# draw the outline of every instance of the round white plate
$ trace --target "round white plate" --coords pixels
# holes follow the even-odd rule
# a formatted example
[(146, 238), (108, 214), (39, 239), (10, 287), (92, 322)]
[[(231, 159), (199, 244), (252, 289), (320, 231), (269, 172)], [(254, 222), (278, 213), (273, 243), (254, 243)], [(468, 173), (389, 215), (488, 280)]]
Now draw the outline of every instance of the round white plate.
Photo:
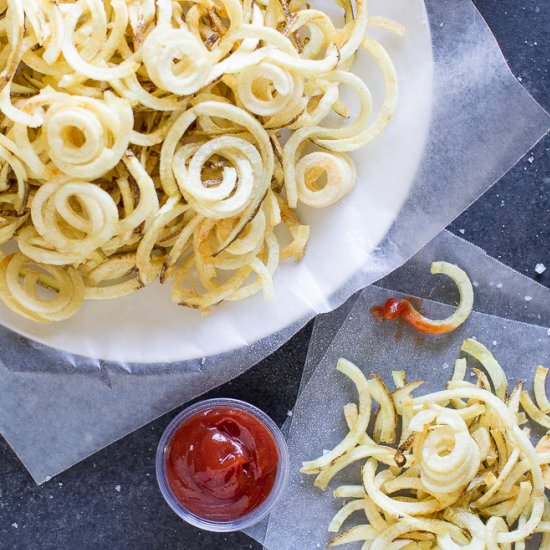
[[(422, 154), (429, 127), (433, 60), (428, 20), (423, 0), (370, 0), (369, 13), (397, 19), (407, 27), (407, 34), (402, 38), (380, 31), (372, 32), (389, 51), (398, 71), (400, 95), (399, 109), (387, 130), (376, 140), (354, 154), (358, 175), (357, 186), (349, 197), (331, 208), (324, 210), (300, 209), (301, 218), (313, 227), (305, 259), (300, 262), (282, 264), (275, 276), (275, 299), (266, 303), (260, 295), (239, 303), (224, 303), (205, 316), (196, 311), (175, 305), (170, 300), (169, 288), (155, 284), (131, 296), (111, 301), (87, 302), (76, 316), (65, 322), (42, 326), (20, 317), (0, 306), (0, 323), (25, 336), (63, 351), (110, 360), (147, 363), (179, 361), (213, 355), (241, 347), (281, 330), (310, 313), (326, 311), (330, 306), (325, 299), (342, 286), (365, 262), (372, 249), (382, 240), (406, 199)], [(354, 71), (367, 81), (378, 107), (382, 94), (382, 82), (377, 67), (363, 54), (358, 57)]]

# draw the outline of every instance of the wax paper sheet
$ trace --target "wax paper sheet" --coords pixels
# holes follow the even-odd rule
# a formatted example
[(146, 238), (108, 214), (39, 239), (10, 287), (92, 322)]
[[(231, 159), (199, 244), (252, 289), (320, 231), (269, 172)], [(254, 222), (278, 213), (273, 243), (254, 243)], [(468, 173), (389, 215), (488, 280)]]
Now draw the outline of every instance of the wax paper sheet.
[[(474, 6), (469, 1), (429, 0), (427, 4), (433, 44), (432, 120), (425, 152), (408, 198), (387, 235), (354, 276), (335, 293), (312, 303), (309, 311), (284, 330), (255, 343), (244, 341), (241, 349), (215, 356), (208, 356), (208, 350), (190, 362), (162, 364), (116, 363), (58, 352), (20, 337), (5, 329), (0, 329), (0, 341), (3, 351), (0, 367), (0, 430), (37, 482), (41, 482), (164, 413), (239, 374), (273, 351), (316, 314), (337, 307), (354, 293), (400, 266), (494, 183), (549, 129), (549, 118), (511, 74), (493, 36)], [(316, 288), (322, 282), (300, 271), (302, 279)], [(369, 237), (346, 234), (344, 238), (361, 240)], [(419, 75), (428, 68), (418, 66)]]
[[(299, 473), (301, 462), (321, 455), (324, 449), (329, 449), (339, 442), (346, 431), (342, 408), (346, 403), (357, 399), (353, 385), (334, 369), (339, 357), (344, 357), (361, 367), (367, 373), (373, 370), (391, 385), (391, 370), (406, 370), (410, 380), (422, 379), (427, 382), (417, 394), (441, 389), (452, 373), (452, 365), (459, 354), (462, 341), (468, 337), (475, 337), (490, 348), (506, 371), (511, 385), (520, 380), (531, 382), (535, 367), (550, 360), (550, 336), (547, 328), (475, 312), (463, 326), (454, 332), (436, 337), (420, 334), (413, 330), (401, 327), (396, 323), (380, 323), (370, 313), (370, 306), (383, 302), (391, 295), (401, 295), (372, 285), (359, 295), (352, 310), (305, 387), (294, 409), (289, 444), (291, 459), (290, 483), (283, 499), (271, 515), (264, 544), (267, 549), (287, 550), (298, 548), (305, 550), (325, 547), (330, 538), (326, 529), (331, 518), (342, 504), (342, 500), (333, 498), (331, 490), (339, 485), (356, 483), (360, 478), (360, 464), (352, 465), (337, 476), (325, 492), (313, 487), (313, 478)], [(453, 310), (451, 306), (423, 299), (423, 305), (433, 317), (443, 318)], [(534, 429), (534, 435), (540, 437), (542, 431)], [(355, 524), (351, 519), (347, 526)]]
[[(534, 325), (533, 345), (537, 345), (540, 333), (550, 341), (550, 290), (533, 280), (503, 264), (475, 245), (445, 230), (441, 233), (405, 264), (390, 275), (380, 280), (375, 286), (385, 288), (393, 295), (395, 291), (450, 305), (456, 304), (457, 292), (454, 283), (445, 276), (431, 276), (430, 265), (432, 261), (443, 260), (458, 264), (468, 272), (475, 286), (475, 310), (497, 316)], [(299, 396), (291, 418), (285, 424), (287, 438), (300, 437), (291, 421), (300, 417), (302, 406), (301, 395), (317, 368), (334, 368), (322, 360), (335, 339), (345, 341), (349, 330), (355, 332), (353, 317), (357, 300), (363, 295), (358, 292), (342, 306), (332, 312), (317, 316), (313, 329), (299, 391)], [(247, 534), (259, 542), (265, 543), (269, 519), (247, 530)], [(489, 343), (498, 352), (498, 339), (496, 344)], [(423, 305), (430, 309), (431, 303)], [(359, 309), (365, 303), (360, 301)], [(442, 377), (449, 376), (446, 371)], [(277, 509), (273, 514), (278, 515)], [(293, 490), (292, 483), (289, 490)]]

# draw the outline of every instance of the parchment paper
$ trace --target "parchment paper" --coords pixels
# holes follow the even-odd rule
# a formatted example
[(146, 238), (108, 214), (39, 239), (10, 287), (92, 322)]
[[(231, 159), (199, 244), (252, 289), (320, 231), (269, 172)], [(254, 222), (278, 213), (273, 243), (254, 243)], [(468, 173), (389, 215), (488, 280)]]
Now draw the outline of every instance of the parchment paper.
[[(372, 305), (381, 303), (396, 292), (372, 286), (360, 294), (352, 311), (344, 323), (304, 389), (294, 409), (289, 444), (291, 459), (290, 484), (280, 505), (272, 512), (264, 545), (267, 549), (288, 550), (298, 548), (306, 550), (324, 547), (330, 539), (326, 529), (331, 518), (342, 505), (342, 500), (333, 498), (331, 490), (341, 484), (356, 483), (360, 478), (360, 463), (350, 466), (336, 477), (325, 492), (313, 487), (313, 478), (299, 473), (301, 462), (321, 455), (324, 449), (331, 449), (346, 432), (342, 409), (346, 403), (357, 399), (353, 385), (334, 369), (338, 358), (344, 357), (358, 365), (366, 372), (374, 371), (391, 385), (391, 370), (406, 370), (409, 380), (423, 379), (427, 382), (417, 394), (442, 389), (452, 373), (452, 365), (459, 354), (462, 341), (468, 337), (475, 337), (491, 349), (505, 370), (511, 385), (522, 379), (531, 383), (535, 367), (550, 360), (550, 335), (547, 328), (475, 312), (461, 328), (452, 333), (436, 337), (423, 335), (406, 328), (400, 329), (396, 323), (380, 323), (368, 311)], [(423, 306), (435, 317), (446, 317), (453, 309), (449, 306), (424, 299)], [(541, 430), (536, 429), (533, 434), (540, 438)], [(475, 361), (469, 361), (469, 365), (477, 366)], [(355, 523), (350, 520), (347, 527)]]
[[(505, 265), (487, 254), (484, 250), (446, 230), (444, 230), (406, 263), (391, 274), (377, 282), (376, 286), (444, 303), (453, 304), (456, 297), (454, 283), (447, 278), (430, 276), (429, 269), (431, 262), (442, 259), (459, 265), (468, 272), (475, 286), (475, 300), (474, 307), (476, 311), (536, 325), (550, 326), (550, 292), (548, 288)], [(341, 307), (327, 314), (319, 315), (315, 321), (299, 391), (301, 392), (351, 311), (359, 294), (356, 294)]]
[(103, 447), (181, 404), (238, 375), (275, 350), (316, 314), (339, 306), (355, 292), (397, 268), (428, 242), (507, 171), (549, 129), (549, 118), (511, 74), (489, 29), (471, 2), (451, 0), (428, 0), (427, 4), (433, 41), (434, 77), (432, 124), (424, 156), (410, 195), (389, 233), (352, 279), (315, 309), (281, 332), (256, 343), (243, 342), (243, 348), (226, 354), (175, 364), (117, 364), (58, 352), (24, 339), (5, 329), (0, 329), (0, 342), (3, 352), (0, 364), (0, 430), (38, 483), (42, 482)]
[[(525, 330), (529, 330), (527, 323), (535, 325), (531, 340), (536, 347), (541, 333), (550, 342), (550, 313), (550, 290), (533, 280), (510, 268), (488, 255), (480, 248), (445, 230), (434, 239), (404, 265), (377, 283), (375, 287), (385, 287), (392, 296), (394, 290), (425, 299), (431, 299), (444, 304), (456, 305), (457, 293), (454, 284), (445, 276), (431, 277), (429, 268), (432, 261), (443, 260), (459, 264), (469, 273), (475, 285), (475, 300), (474, 307), (477, 311), (525, 323)], [(294, 418), (299, 418), (303, 405), (301, 395), (317, 368), (335, 368), (323, 360), (334, 341), (346, 342), (350, 331), (356, 332), (355, 324), (362, 322), (352, 318), (359, 312), (360, 320), (365, 313), (358, 310), (366, 304), (360, 297), (370, 291), (369, 289), (355, 295), (336, 311), (317, 316), (313, 329), (297, 401), (292, 416), (285, 424), (289, 439), (303, 437), (292, 422)], [(269, 521), (265, 519), (262, 524), (246, 530), (247, 535), (264, 544)], [(330, 409), (337, 417), (340, 411), (331, 404)], [(494, 347), (492, 340), (489, 347), (498, 352), (498, 339)], [(432, 303), (424, 302), (424, 305), (431, 314)], [(445, 380), (449, 373), (447, 367), (441, 377)], [(408, 349), (401, 349), (402, 353), (406, 353)], [(358, 299), (360, 305), (354, 308)], [(385, 292), (381, 288), (375, 292)], [(365, 338), (373, 338), (370, 333)], [(550, 354), (546, 363), (550, 363)], [(292, 483), (289, 490), (293, 490)]]

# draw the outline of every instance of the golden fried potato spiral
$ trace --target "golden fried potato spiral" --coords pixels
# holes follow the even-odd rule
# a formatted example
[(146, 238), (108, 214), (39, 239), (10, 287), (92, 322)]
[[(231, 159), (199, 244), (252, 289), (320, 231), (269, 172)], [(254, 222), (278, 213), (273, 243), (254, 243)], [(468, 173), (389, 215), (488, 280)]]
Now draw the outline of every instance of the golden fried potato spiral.
[[(282, 260), (303, 258), (310, 231), (293, 210), (302, 204), (317, 208), (328, 207), (350, 193), (356, 181), (354, 164), (346, 153), (361, 147), (380, 133), (393, 114), (397, 98), (396, 71), (382, 45), (367, 34), (370, 19), (365, 0), (337, 1), (345, 16), (343, 26), (337, 26), (327, 14), (302, 2), (230, 0), (65, 0), (61, 2), (4, 0), (0, 5), (0, 239), (2, 245), (14, 240), (20, 252), (3, 263), (6, 275), (0, 298), (21, 314), (43, 322), (66, 319), (85, 300), (123, 297), (157, 280), (173, 283), (172, 298), (176, 303), (204, 310), (224, 300), (240, 300), (262, 290), (267, 299), (274, 295), (273, 276)], [(350, 71), (356, 54), (363, 47), (379, 65), (387, 87), (382, 108), (372, 122), (372, 102), (367, 85)], [(335, 126), (326, 122), (331, 113), (348, 113), (340, 92), (347, 85), (358, 95), (362, 110), (351, 124)], [(56, 291), (60, 298), (51, 311), (42, 311), (31, 290), (38, 285)], [(375, 16), (373, 25), (402, 34), (400, 26)], [(13, 284), (15, 271), (27, 281), (23, 292)], [(80, 297), (59, 308), (66, 296)]]

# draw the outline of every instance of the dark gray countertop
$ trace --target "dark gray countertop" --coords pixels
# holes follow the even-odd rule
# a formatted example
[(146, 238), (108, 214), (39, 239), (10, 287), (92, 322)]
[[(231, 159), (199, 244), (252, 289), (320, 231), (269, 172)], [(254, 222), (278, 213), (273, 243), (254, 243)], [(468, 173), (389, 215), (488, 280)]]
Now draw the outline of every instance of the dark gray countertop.
[[(125, 438), (38, 488), (4, 441), (0, 437), (0, 549), (68, 549), (148, 549), (210, 550), (224, 547), (234, 549), (260, 548), (243, 534), (216, 535), (198, 531), (179, 520), (163, 502), (154, 478), (154, 454), (161, 433), (175, 413), (171, 413)], [(547, 136), (480, 200), (451, 225), (451, 230), (483, 248), (490, 254), (523, 273), (535, 278), (534, 266), (542, 261), (549, 269), (537, 280), (550, 287), (550, 137)], [(546, 0), (475, 0), (476, 4), (493, 30), (514, 73), (541, 104), (550, 111), (550, 3)], [(282, 424), (296, 397), (311, 329), (309, 324), (283, 347), (244, 375), (209, 394), (245, 399), (265, 410), (278, 422)]]

